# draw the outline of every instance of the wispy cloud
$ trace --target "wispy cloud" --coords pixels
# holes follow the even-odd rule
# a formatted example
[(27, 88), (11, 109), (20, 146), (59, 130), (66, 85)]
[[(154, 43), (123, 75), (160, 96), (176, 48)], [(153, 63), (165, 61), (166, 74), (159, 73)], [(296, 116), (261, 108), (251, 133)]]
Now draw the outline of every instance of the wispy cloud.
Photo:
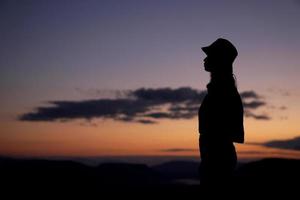
[[(177, 89), (167, 88), (140, 88), (136, 90), (126, 91), (120, 91), (123, 95), (117, 97), (112, 99), (107, 98), (103, 99), (96, 99), (77, 101), (48, 101), (49, 106), (41, 106), (36, 108), (31, 112), (20, 115), (18, 120), (25, 121), (67, 121), (77, 119), (82, 119), (91, 120), (95, 118), (105, 118), (128, 122), (136, 122), (146, 124), (152, 124), (157, 123), (159, 119), (189, 119), (194, 117), (197, 115), (198, 109), (206, 93), (206, 91), (197, 90), (189, 87), (182, 87)], [(245, 91), (241, 93), (241, 98), (243, 99), (246, 117), (251, 117), (260, 120), (267, 120), (271, 118), (266, 115), (258, 115), (253, 113), (253, 111), (267, 104), (260, 96), (253, 91)]]
[(272, 118), (267, 114), (255, 114), (248, 110), (246, 110), (245, 115), (247, 117), (251, 117), (258, 120), (269, 120)]
[(262, 144), (263, 146), (277, 148), (281, 149), (298, 150), (300, 151), (300, 135), (299, 137), (291, 138), (292, 139), (280, 140), (275, 140), (267, 142)]

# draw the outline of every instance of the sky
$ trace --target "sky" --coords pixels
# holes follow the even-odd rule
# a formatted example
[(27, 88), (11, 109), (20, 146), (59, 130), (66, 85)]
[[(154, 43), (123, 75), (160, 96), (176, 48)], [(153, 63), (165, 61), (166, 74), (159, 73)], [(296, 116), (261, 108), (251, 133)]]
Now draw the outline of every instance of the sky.
[[(163, 156), (167, 155), (198, 156), (198, 126), (197, 111), (209, 80), (209, 74), (204, 71), (203, 64), (204, 54), (200, 48), (210, 44), (220, 37), (230, 40), (238, 50), (239, 54), (234, 64), (234, 73), (237, 79), (238, 90), (243, 98), (246, 110), (245, 123), (246, 144), (237, 144), (238, 156), (242, 158), (257, 158), (271, 156), (300, 158), (300, 134), (299, 130), (300, 106), (299, 80), (300, 70), (300, 25), (300, 0), (285, 0), (221, 1), (213, 0), (76, 0), (30, 0), (26, 1), (0, 0), (0, 7), (0, 155), (11, 156), (128, 156), (136, 155), (147, 156)], [(155, 99), (151, 104), (147, 103), (150, 98)]]

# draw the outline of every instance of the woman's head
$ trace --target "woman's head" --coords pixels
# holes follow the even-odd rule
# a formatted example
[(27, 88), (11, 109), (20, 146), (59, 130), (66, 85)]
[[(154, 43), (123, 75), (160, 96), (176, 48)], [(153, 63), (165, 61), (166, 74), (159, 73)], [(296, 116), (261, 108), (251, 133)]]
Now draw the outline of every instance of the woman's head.
[(236, 49), (232, 43), (225, 39), (221, 38), (219, 38), (214, 42), (210, 45), (206, 47), (202, 47), (202, 50), (206, 53), (207, 57), (204, 60), (204, 66), (206, 71), (213, 73), (219, 73), (223, 74), (228, 73), (232, 74), (232, 65), (234, 61), (238, 54), (237, 50)]
[(206, 71), (213, 73), (226, 74), (230, 73), (231, 74), (233, 73), (232, 64), (233, 63), (229, 62), (226, 60), (219, 57), (215, 56), (208, 55), (204, 60), (204, 67)]

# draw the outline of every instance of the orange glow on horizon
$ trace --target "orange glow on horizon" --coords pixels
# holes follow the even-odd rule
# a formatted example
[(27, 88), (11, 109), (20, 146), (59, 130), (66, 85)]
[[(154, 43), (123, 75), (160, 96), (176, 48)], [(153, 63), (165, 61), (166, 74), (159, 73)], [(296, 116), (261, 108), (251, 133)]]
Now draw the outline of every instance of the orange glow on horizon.
[[(194, 156), (199, 157), (198, 144), (197, 118), (190, 120), (180, 120), (176, 121), (168, 120), (164, 120), (154, 125), (134, 124), (118, 122), (110, 120), (97, 122), (98, 126), (85, 125), (79, 124), (82, 122), (54, 123), (43, 123), (13, 122), (0, 127), (7, 133), (0, 136), (0, 154), (12, 156), (105, 156)], [(275, 149), (264, 147), (258, 145), (236, 144), (239, 159), (248, 158), (278, 157), (295, 158), (300, 158), (300, 152), (294, 151)], [(280, 130), (281, 126), (273, 122), (259, 122), (252, 120), (247, 120), (246, 126), (246, 142), (261, 142), (276, 136), (271, 134), (260, 136), (263, 132), (272, 130), (274, 132)], [(166, 151), (169, 149), (187, 149), (182, 151)], [(255, 132), (258, 134), (250, 135)]]

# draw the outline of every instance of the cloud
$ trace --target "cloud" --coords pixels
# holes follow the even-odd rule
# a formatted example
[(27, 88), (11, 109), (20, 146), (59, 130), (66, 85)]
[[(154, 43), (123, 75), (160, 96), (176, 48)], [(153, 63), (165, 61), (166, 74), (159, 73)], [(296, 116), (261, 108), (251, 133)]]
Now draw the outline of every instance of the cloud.
[(262, 98), (262, 97), (255, 92), (253, 91), (243, 91), (245, 92), (241, 92), (240, 95), (243, 101), (243, 105), (245, 109), (256, 109), (258, 108), (266, 105), (266, 103)]
[(253, 91), (243, 91), (245, 92), (241, 92), (240, 95), (243, 101), (243, 104), (245, 112), (245, 116), (253, 118), (257, 120), (269, 120), (272, 118), (267, 114), (256, 114), (252, 111), (265, 106), (267, 105), (267, 104), (260, 95)]
[(260, 97), (256, 92), (252, 91), (245, 91), (240, 93), (241, 98), (250, 98), (259, 99)]
[(151, 101), (155, 102), (166, 103), (177, 103), (186, 101), (193, 102), (197, 102), (202, 101), (206, 93), (206, 92), (202, 91), (198, 91), (189, 87), (180, 87), (182, 88), (174, 89), (168, 88), (148, 89), (143, 88), (132, 91), (131, 95), (141, 100)]
[(269, 120), (272, 118), (266, 114), (255, 114), (248, 110), (245, 111), (245, 116), (247, 117), (251, 117), (258, 120)]
[(151, 120), (140, 119), (142, 120), (137, 120), (137, 122), (145, 124), (154, 124), (158, 122)]
[(260, 100), (255, 100), (248, 103), (246, 102), (243, 103), (245, 109), (246, 108), (250, 108), (255, 109), (265, 105), (266, 103)]
[[(168, 88), (140, 88), (136, 90), (124, 91), (118, 91), (118, 93), (122, 93), (122, 95), (117, 95), (117, 98), (111, 98), (76, 101), (49, 101), (47, 106), (41, 106), (36, 108), (32, 111), (19, 116), (19, 120), (24, 121), (60, 121), (62, 122), (77, 119), (84, 119), (89, 121), (96, 118), (107, 119), (112, 119), (125, 122), (136, 122), (144, 124), (152, 124), (157, 123), (159, 119), (189, 119), (197, 116), (199, 106), (206, 94), (206, 91), (201, 91), (188, 87), (181, 87), (176, 89)], [(270, 118), (265, 115), (252, 114), (252, 110), (262, 107), (267, 104), (253, 91), (246, 91), (241, 93), (241, 98), (243, 99), (246, 117), (251, 117), (259, 120), (263, 119), (265, 120)]]
[(299, 137), (291, 138), (293, 139), (281, 140), (276, 140), (267, 142), (262, 144), (263, 146), (282, 149), (296, 150), (300, 150), (300, 135)]
[(21, 116), (20, 119), (26, 121), (44, 121), (65, 120), (69, 120), (73, 119), (82, 118), (89, 120), (93, 118), (101, 117), (108, 118), (118, 118), (127, 121), (129, 120), (139, 113), (144, 113), (149, 109), (146, 102), (138, 100), (120, 99), (110, 100), (112, 99), (101, 99), (97, 100), (73, 101), (53, 101), (48, 103), (52, 106), (46, 107), (38, 107), (35, 112), (28, 113)]

